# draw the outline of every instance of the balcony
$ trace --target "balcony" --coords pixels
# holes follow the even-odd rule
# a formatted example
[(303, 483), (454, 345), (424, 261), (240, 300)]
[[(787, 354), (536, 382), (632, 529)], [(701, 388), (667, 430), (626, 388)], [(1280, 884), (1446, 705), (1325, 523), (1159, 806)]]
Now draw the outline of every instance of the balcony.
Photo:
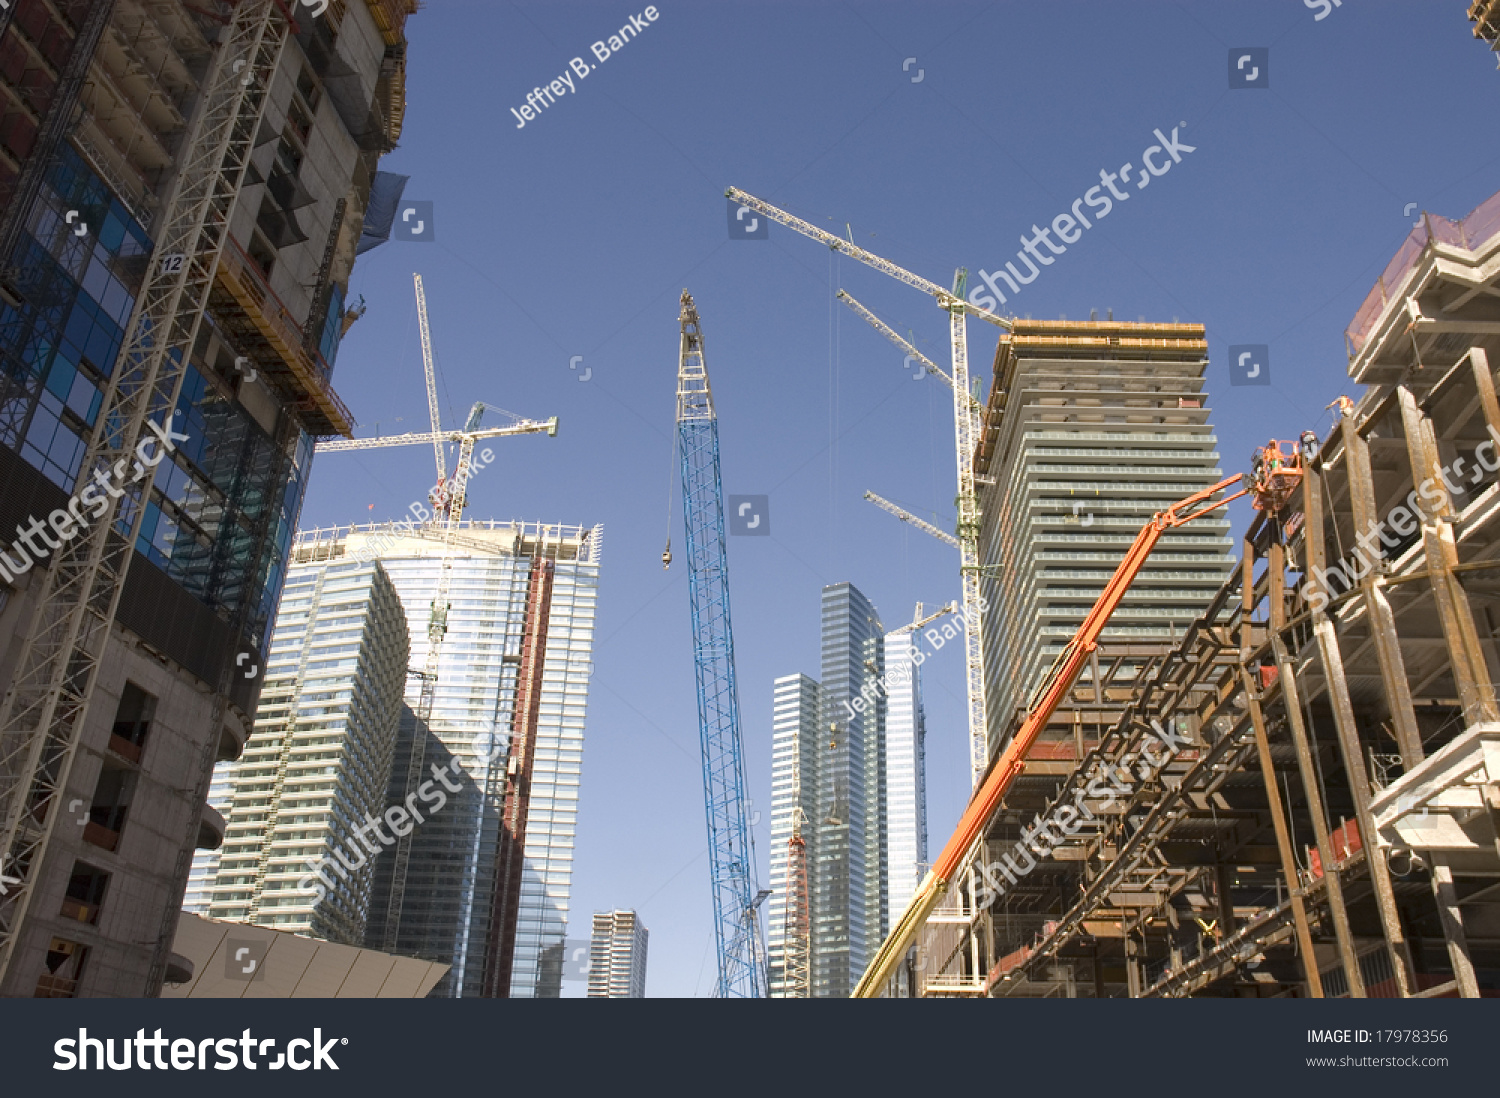
[(197, 849), (214, 850), (219, 848), (224, 840), (226, 829), (226, 822), (223, 816), (211, 806), (205, 803), (202, 807), (197, 836), (195, 844)]
[(180, 985), (190, 983), (196, 970), (192, 961), (183, 955), (174, 952), (170, 954), (167, 962), (164, 979), (167, 984)]
[(215, 761), (231, 761), (239, 758), (242, 753), (249, 736), (249, 728), (246, 722), (232, 710), (228, 710), (225, 714)]

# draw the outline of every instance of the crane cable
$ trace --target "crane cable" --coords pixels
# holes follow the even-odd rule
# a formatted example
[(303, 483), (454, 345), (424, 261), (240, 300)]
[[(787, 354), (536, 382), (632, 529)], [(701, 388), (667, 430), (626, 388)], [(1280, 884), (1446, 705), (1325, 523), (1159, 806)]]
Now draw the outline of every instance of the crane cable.
[(672, 560), (671, 543), (672, 505), (674, 482), (677, 461), (678, 431), (674, 428), (672, 435), (672, 443), (670, 455), (666, 519), (666, 541), (664, 550), (661, 558), (664, 570), (669, 569)]

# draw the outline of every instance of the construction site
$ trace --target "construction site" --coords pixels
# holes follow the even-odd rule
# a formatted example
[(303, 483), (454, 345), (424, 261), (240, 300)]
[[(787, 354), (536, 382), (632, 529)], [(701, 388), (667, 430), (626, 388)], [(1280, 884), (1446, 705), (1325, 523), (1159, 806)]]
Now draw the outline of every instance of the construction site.
[[(1336, 402), (1333, 430), (1281, 445), (1265, 478), (1281, 481), (1269, 498), (1258, 496), (1236, 566), (1195, 619), (1156, 646), (1085, 627), (1032, 700), (1003, 729), (989, 775), (1013, 765), (1015, 773), (906, 959), (917, 993), (930, 996), (1055, 997), (1489, 997), (1500, 994), (1500, 716), (1496, 692), (1500, 541), (1500, 413), (1491, 358), (1500, 342), (1500, 194), (1459, 222), (1427, 214), (1383, 272), (1348, 328), (1349, 378), (1359, 395)], [(1002, 334), (984, 426), (997, 435), (1005, 420), (1012, 337)], [(1145, 562), (1127, 557), (1109, 586), (1124, 591)], [(981, 476), (1008, 456), (983, 445), (975, 457)], [(1058, 359), (1078, 354), (1088, 335), (1054, 340)], [(1145, 339), (1119, 357), (1150, 363)]]
[[(291, 956), (312, 940), (341, 947), (272, 987), (333, 986), (339, 965), (384, 964), (398, 974), (376, 996), (555, 997), (562, 995), (603, 527), (470, 517), (468, 495), (501, 437), (558, 434), (558, 424), (474, 402), (462, 427), (443, 425), (424, 282), (413, 276), (430, 431), (364, 436), (332, 383), (340, 343), (366, 310), (348, 299), (356, 257), (389, 239), (406, 177), (378, 170), (404, 128), (408, 0), (53, 0), (0, 3), (0, 525), (19, 533), (0, 566), (0, 997), (217, 996), (231, 923), (260, 927), (259, 944)], [(1212, 422), (1203, 324), (1016, 318), (978, 304), (967, 269), (938, 284), (749, 193), (729, 188), (731, 240), (762, 218), (922, 293), (944, 315), (950, 358), (941, 364), (840, 288), (839, 300), (951, 396), (955, 522), (950, 533), (868, 490), (864, 498), (955, 551), (959, 598), (887, 632), (865, 596), (841, 592), (844, 616), (864, 623), (841, 679), (782, 678), (778, 702), (800, 739), (784, 755), (788, 825), (769, 854), (776, 891), (761, 889), (734, 648), (720, 435), (697, 301), (679, 296), (666, 569), (680, 506), (719, 999), (839, 996), (967, 998), (1483, 998), (1500, 993), (1500, 192), (1459, 220), (1423, 212), (1347, 324), (1347, 388), (1318, 422), (1267, 422), (1253, 456), (1221, 460)], [(967, 807), (929, 855), (920, 692), (909, 669), (898, 701), (885, 682), (939, 618), (960, 651)], [(299, 526), (314, 455), (432, 446), (437, 478), (398, 521)], [(379, 655), (380, 718), (361, 735), (328, 703), (361, 672), (302, 666), (308, 649), (352, 640), (320, 629), (312, 588), (358, 566)], [(331, 909), (308, 871), (361, 833), (325, 776), (341, 767), (366, 816), (415, 804), (440, 779), (454, 807), (364, 852)], [(912, 777), (900, 845), (887, 839), (885, 706), (903, 705), (901, 764)], [(1475, 0), (1473, 35), (1500, 49), (1500, 1)], [(61, 541), (38, 551), (22, 527), (48, 512)], [(85, 523), (85, 493), (137, 467)], [(882, 878), (897, 844), (911, 881)], [(190, 891), (203, 918), (178, 919)]]
[[(1012, 611), (1003, 640), (1014, 651), (1028, 634), (1054, 662), (1008, 680), (1034, 683), (1030, 697), (997, 705), (991, 622), (967, 630), (974, 794), (956, 830), (866, 971), (854, 996), (1125, 997), (1476, 997), (1500, 994), (1500, 658), (1496, 649), (1500, 412), (1489, 355), (1500, 341), (1500, 193), (1459, 221), (1425, 214), (1379, 277), (1346, 331), (1352, 397), (1339, 397), (1325, 436), (1297, 424), (1256, 452), (1252, 468), (1207, 486), (1201, 461), (1192, 493), (1153, 512), (1149, 503), (1183, 473), (1182, 461), (1136, 488), (1124, 511), (1147, 509), (1143, 528), (1096, 535), (1106, 554), (1067, 552), (1067, 572), (1017, 560), (1078, 519), (1078, 507), (1006, 520), (1014, 499), (983, 512), (1039, 426), (1077, 446), (1130, 433), (1205, 424), (1202, 327), (1002, 320), (964, 300), (964, 271), (948, 291), (743, 192), (730, 189), (731, 200), (931, 295), (952, 318), (951, 376), (841, 291), (846, 304), (953, 388), (960, 516), (954, 538), (868, 493), (866, 497), (960, 549), (966, 622), (996, 604)], [(1217, 570), (1201, 545), (1179, 545), (1149, 570), (1153, 549), (1196, 520), (1223, 537), (1223, 508), (1247, 495), (1255, 508), (1236, 563)], [(782, 879), (800, 884), (787, 898), (782, 950), (789, 961), (806, 953), (805, 843), (794, 827)], [(973, 315), (1002, 327), (985, 408), (968, 398), (966, 318)], [(1130, 628), (1131, 610), (1177, 616), (1167, 630)], [(1078, 622), (1068, 642), (1046, 643), (1048, 618)], [(1222, 580), (1192, 609), (1191, 590), (1218, 571)], [(1025, 469), (1026, 493), (1046, 493), (1045, 474)], [(809, 994), (793, 980), (788, 967), (782, 994)], [(1040, 407), (1024, 429), (1009, 423)]]

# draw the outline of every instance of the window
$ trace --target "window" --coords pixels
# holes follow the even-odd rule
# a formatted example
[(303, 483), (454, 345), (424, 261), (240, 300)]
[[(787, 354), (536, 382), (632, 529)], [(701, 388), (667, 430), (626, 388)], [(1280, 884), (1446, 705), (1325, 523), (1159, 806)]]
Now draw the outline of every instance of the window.
[(258, 269), (263, 279), (269, 281), (271, 273), (276, 261), (276, 252), (261, 234), (258, 232), (253, 234), (250, 246), (248, 250), (248, 255)]
[(63, 917), (87, 924), (96, 924), (106, 891), (110, 875), (106, 872), (83, 862), (75, 862), (60, 912)]
[(85, 841), (109, 851), (116, 850), (127, 815), (137, 776), (133, 771), (106, 762), (100, 774), (82, 837)]
[(110, 750), (138, 764), (154, 717), (156, 698), (131, 682), (127, 682), (121, 694), (111, 733)]
[(79, 943), (53, 937), (45, 957), (45, 971), (39, 978), (35, 994), (39, 998), (70, 998), (77, 997), (78, 986), (89, 949)]

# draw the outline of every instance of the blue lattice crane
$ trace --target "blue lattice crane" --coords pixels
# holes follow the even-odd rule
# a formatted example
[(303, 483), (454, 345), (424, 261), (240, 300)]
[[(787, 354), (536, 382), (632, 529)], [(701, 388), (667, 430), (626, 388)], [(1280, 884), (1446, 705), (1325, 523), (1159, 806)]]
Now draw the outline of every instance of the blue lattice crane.
[[(685, 289), (681, 297), (681, 335), (677, 398), (677, 422), (698, 702), (718, 965), (717, 998), (766, 996), (764, 960), (759, 946), (758, 905), (765, 895), (757, 891), (753, 842), (746, 815), (746, 783), (741, 739), (730, 610), (725, 521), (716, 415), (704, 359), (699, 317), (691, 295)], [(662, 560), (671, 564), (670, 542)]]

